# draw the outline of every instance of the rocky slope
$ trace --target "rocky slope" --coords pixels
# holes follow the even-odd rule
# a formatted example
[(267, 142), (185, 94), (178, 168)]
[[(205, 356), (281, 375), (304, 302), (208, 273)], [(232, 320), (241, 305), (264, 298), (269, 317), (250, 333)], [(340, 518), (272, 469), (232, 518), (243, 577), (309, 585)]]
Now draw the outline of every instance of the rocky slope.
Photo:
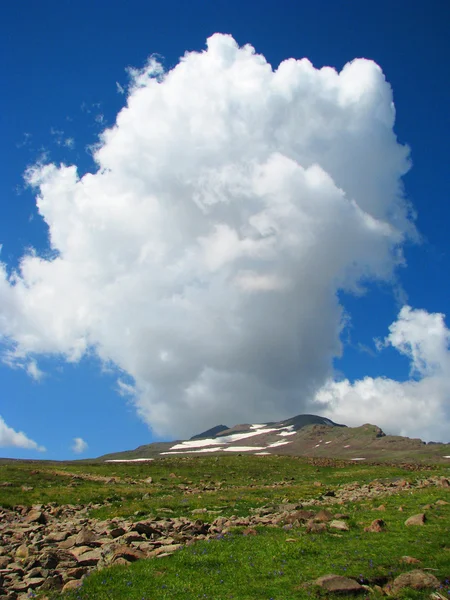
[[(410, 482), (400, 479), (384, 483), (378, 480), (360, 486), (357, 482), (341, 485), (333, 490), (324, 490), (317, 499), (311, 499), (298, 504), (269, 505), (253, 509), (248, 517), (227, 517), (210, 513), (205, 509), (192, 510), (192, 518), (171, 516), (172, 510), (166, 508), (167, 517), (135, 521), (119, 518), (102, 521), (89, 517), (90, 511), (101, 506), (95, 504), (58, 506), (51, 504), (28, 507), (18, 506), (12, 509), (0, 508), (0, 600), (24, 600), (35, 592), (76, 589), (91, 570), (115, 564), (125, 565), (143, 558), (159, 558), (170, 555), (183, 547), (196, 541), (226, 535), (233, 527), (244, 527), (243, 535), (257, 535), (254, 526), (304, 528), (305, 533), (318, 534), (328, 531), (349, 531), (347, 516), (341, 512), (345, 503), (388, 496), (401, 493), (410, 494), (416, 489), (436, 486), (448, 491), (450, 484), (445, 477), (429, 477)], [(405, 526), (422, 526), (426, 521), (426, 513), (415, 515), (405, 515)], [(363, 531), (372, 532), (384, 531), (385, 526), (383, 519), (376, 519)], [(448, 506), (448, 501), (438, 500), (435, 505)], [(339, 585), (346, 584), (340, 580)]]
[(229, 452), (264, 455), (273, 454), (336, 458), (353, 461), (398, 462), (450, 462), (450, 444), (427, 444), (418, 439), (411, 439), (406, 437), (385, 435), (379, 427), (368, 424), (352, 428), (337, 424), (328, 419), (314, 415), (300, 415), (280, 422), (256, 424), (239, 424), (231, 428), (221, 425), (192, 437), (190, 440), (149, 444), (130, 451), (107, 455), (97, 459), (104, 461), (135, 461), (175, 455), (194, 455), (208, 453), (218, 454)]

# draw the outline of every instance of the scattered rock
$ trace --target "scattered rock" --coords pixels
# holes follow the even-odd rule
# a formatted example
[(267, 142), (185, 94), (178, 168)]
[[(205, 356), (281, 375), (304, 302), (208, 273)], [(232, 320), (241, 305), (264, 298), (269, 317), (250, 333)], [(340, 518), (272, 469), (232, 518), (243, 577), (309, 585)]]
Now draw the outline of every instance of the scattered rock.
[(75, 539), (75, 546), (86, 546), (97, 545), (98, 536), (91, 530), (87, 529), (88, 528), (84, 528), (80, 530)]
[(257, 531), (254, 529), (249, 527), (243, 530), (242, 533), (245, 536), (250, 536), (248, 535), (255, 536), (257, 535)]
[(426, 521), (426, 517), (425, 513), (420, 513), (410, 517), (405, 521), (405, 525), (408, 526), (422, 526), (424, 525)]
[(82, 581), (78, 580), (70, 580), (62, 587), (62, 592), (65, 592), (75, 590), (81, 587), (82, 585)]
[(15, 558), (21, 560), (27, 559), (29, 555), (29, 552), (28, 548), (26, 544), (21, 544), (16, 550), (15, 554)]
[(37, 510), (31, 510), (27, 515), (25, 519), (26, 523), (30, 523), (29, 524), (33, 523), (46, 524), (47, 520), (46, 514), (41, 511)]
[(414, 570), (403, 574), (402, 574), (395, 578), (392, 584), (391, 588), (394, 595), (404, 588), (410, 588), (416, 590), (429, 589), (437, 589), (440, 585), (439, 581), (433, 574), (420, 570)]
[(419, 564), (422, 562), (418, 559), (410, 556), (403, 556), (400, 560), (400, 562), (407, 564)]
[(345, 521), (339, 520), (332, 520), (329, 524), (329, 528), (336, 529), (342, 531), (349, 531), (349, 527), (347, 523)]
[(326, 510), (321, 510), (315, 514), (313, 518), (314, 521), (319, 522), (325, 522), (329, 521), (333, 519), (333, 514)]
[(376, 519), (372, 521), (372, 522), (369, 526), (364, 528), (365, 533), (366, 532), (372, 532), (377, 533), (382, 532), (385, 530), (386, 524), (382, 519)]
[(306, 523), (306, 533), (311, 534), (315, 534), (322, 533), (327, 531), (327, 527), (325, 523), (321, 522), (317, 523), (312, 520), (311, 520)]
[(316, 585), (330, 593), (352, 594), (357, 593), (365, 592), (365, 589), (355, 580), (342, 576), (331, 574), (318, 578), (314, 583)]

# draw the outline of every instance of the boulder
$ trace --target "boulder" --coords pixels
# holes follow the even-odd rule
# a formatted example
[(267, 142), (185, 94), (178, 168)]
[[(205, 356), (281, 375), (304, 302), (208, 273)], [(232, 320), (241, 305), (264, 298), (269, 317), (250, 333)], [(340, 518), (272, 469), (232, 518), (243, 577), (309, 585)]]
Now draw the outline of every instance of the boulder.
[(78, 558), (78, 564), (80, 567), (87, 566), (94, 566), (102, 559), (102, 554), (100, 549), (96, 549), (94, 550), (90, 550), (81, 554)]
[(47, 522), (47, 518), (45, 513), (39, 510), (31, 510), (27, 515), (25, 519), (26, 522), (31, 524), (32, 523), (46, 524)]
[(405, 521), (405, 525), (408, 526), (422, 526), (424, 525), (426, 521), (426, 517), (425, 513), (420, 513), (410, 517)]
[(306, 523), (306, 533), (311, 534), (316, 534), (326, 532), (327, 528), (325, 523), (316, 523), (312, 520), (311, 520)]
[(331, 574), (318, 578), (314, 583), (321, 588), (330, 593), (352, 594), (364, 592), (366, 591), (358, 582), (352, 579), (342, 576)]
[(98, 545), (98, 537), (96, 533), (91, 530), (87, 528), (84, 528), (80, 530), (75, 539), (75, 546), (94, 546)]
[(68, 580), (70, 581), (66, 582), (62, 589), (62, 593), (69, 591), (75, 590), (81, 587), (82, 585), (82, 581), (80, 580)]
[(391, 588), (394, 595), (404, 588), (410, 588), (415, 590), (432, 589), (437, 589), (440, 585), (439, 581), (433, 574), (420, 570), (412, 570), (412, 571), (399, 575), (393, 582)]
[(375, 519), (369, 526), (364, 528), (365, 533), (366, 532), (374, 532), (378, 533), (384, 531), (386, 526), (385, 522), (381, 519)]
[(410, 556), (402, 556), (400, 560), (400, 562), (407, 564), (419, 564), (422, 562), (418, 559)]
[(332, 520), (329, 524), (329, 528), (336, 529), (342, 531), (349, 531), (349, 527), (347, 523), (345, 521), (339, 520)]

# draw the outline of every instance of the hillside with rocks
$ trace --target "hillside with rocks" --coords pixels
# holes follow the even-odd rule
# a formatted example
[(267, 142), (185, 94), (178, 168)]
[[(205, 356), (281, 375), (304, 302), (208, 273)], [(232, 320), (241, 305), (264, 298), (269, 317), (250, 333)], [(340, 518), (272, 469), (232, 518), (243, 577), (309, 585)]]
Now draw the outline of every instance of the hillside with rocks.
[[(375, 480), (367, 484), (350, 483), (336, 486), (334, 490), (320, 489), (322, 485), (317, 481), (318, 497), (293, 503), (269, 504), (250, 509), (249, 516), (223, 516), (220, 510), (194, 509), (189, 517), (175, 515), (172, 509), (159, 509), (163, 517), (140, 520), (118, 517), (106, 519), (95, 519), (89, 514), (109, 502), (58, 506), (53, 503), (0, 509), (0, 598), (6, 600), (24, 600), (36, 591), (68, 591), (78, 589), (89, 572), (114, 565), (128, 565), (142, 559), (164, 558), (199, 541), (216, 539), (228, 534), (235, 528), (242, 528), (242, 535), (256, 536), (258, 527), (282, 528), (313, 536), (327, 533), (341, 535), (353, 528), (349, 515), (345, 513), (345, 506), (349, 503), (383, 500), (392, 495), (410, 495), (416, 491), (434, 487), (447, 493), (450, 483), (445, 477), (431, 476), (410, 481), (399, 478), (386, 482)], [(341, 576), (329, 575), (312, 583), (330, 592), (346, 592), (370, 590), (370, 586), (361, 587), (361, 583)], [(423, 512), (416, 514), (404, 514), (404, 528), (426, 526), (428, 513), (450, 506), (449, 502), (439, 498)], [(367, 524), (364, 529), (366, 535), (388, 531), (389, 512), (382, 503), (378, 508), (383, 518), (370, 519), (361, 515)], [(436, 577), (416, 569), (414, 577), (427, 588), (436, 589), (440, 584)], [(410, 585), (410, 578), (403, 576), (404, 584), (397, 578), (390, 582), (386, 577), (384, 593)], [(404, 556), (403, 563), (420, 567), (421, 561), (413, 557)], [(185, 493), (197, 494), (202, 489), (197, 486), (185, 486)], [(153, 481), (149, 478), (146, 485), (151, 488)]]

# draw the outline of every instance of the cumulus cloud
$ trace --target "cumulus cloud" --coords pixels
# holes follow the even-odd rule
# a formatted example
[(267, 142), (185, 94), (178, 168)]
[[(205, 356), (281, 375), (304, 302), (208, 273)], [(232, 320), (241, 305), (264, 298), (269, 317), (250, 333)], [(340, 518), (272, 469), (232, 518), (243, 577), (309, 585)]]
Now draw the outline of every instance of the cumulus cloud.
[(73, 444), (71, 448), (74, 453), (79, 454), (83, 453), (87, 450), (88, 446), (88, 445), (85, 440), (84, 440), (80, 437), (75, 437), (73, 440)]
[(431, 314), (423, 310), (414, 310), (408, 306), (401, 308), (397, 321), (390, 326), (389, 333), (384, 342), (385, 346), (391, 346), (409, 358), (411, 366), (411, 379), (405, 382), (400, 382), (382, 377), (376, 378), (367, 377), (352, 383), (347, 380), (336, 382), (331, 380), (317, 393), (316, 402), (325, 409), (324, 414), (333, 419), (349, 425), (357, 426), (362, 424), (362, 420), (377, 424), (390, 433), (420, 437), (426, 440), (450, 442), (449, 426), (450, 420), (450, 332), (446, 325), (442, 314)]
[(80, 176), (75, 165), (40, 164), (26, 172), (29, 184), (38, 188), (37, 207), (48, 227), (52, 258), (31, 254), (24, 256), (18, 271), (9, 277), (3, 268), (0, 281), (0, 331), (13, 345), (18, 356), (57, 353), (75, 362), (88, 352), (95, 352), (103, 361), (115, 363), (128, 377), (119, 389), (131, 396), (139, 414), (158, 434), (188, 435), (219, 422), (283, 419), (310, 407), (317, 392), (331, 374), (333, 358), (340, 355), (343, 311), (336, 296), (339, 289), (360, 294), (368, 280), (391, 280), (396, 268), (403, 263), (402, 244), (416, 233), (400, 180), (409, 168), (409, 149), (398, 142), (393, 129), (395, 115), (392, 92), (378, 64), (361, 58), (346, 65), (339, 73), (331, 68), (316, 69), (307, 59), (283, 61), (275, 70), (249, 44), (240, 48), (231, 36), (215, 34), (208, 39), (206, 51), (187, 53), (169, 73), (152, 57), (143, 69), (131, 69), (127, 103), (118, 115), (114, 126), (104, 130), (94, 155), (97, 171)]
[(36, 442), (27, 437), (23, 432), (18, 432), (7, 425), (0, 415), (0, 447), (12, 447), (36, 450), (43, 452), (46, 450), (43, 446), (39, 446)]

